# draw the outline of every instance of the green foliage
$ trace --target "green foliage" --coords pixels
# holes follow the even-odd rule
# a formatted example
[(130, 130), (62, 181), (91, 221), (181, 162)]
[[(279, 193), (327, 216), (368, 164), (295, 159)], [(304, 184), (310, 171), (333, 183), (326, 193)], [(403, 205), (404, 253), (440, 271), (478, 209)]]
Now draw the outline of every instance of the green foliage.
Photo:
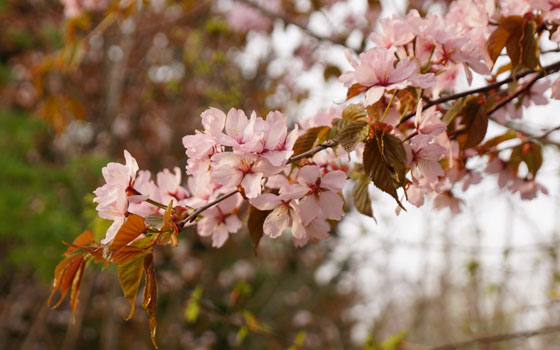
[(0, 111), (0, 193), (0, 211), (3, 223), (0, 227), (0, 240), (7, 252), (3, 257), (2, 267), (6, 267), (6, 263), (22, 268), (26, 267), (36, 271), (46, 280), (52, 279), (52, 272), (62, 252), (61, 240), (72, 241), (89, 223), (97, 229), (106, 228), (106, 223), (89, 221), (91, 210), (95, 211), (91, 195), (86, 204), (84, 198), (99, 182), (101, 168), (107, 160), (99, 156), (75, 157), (63, 162), (54, 162), (53, 152), (49, 149), (52, 136), (47, 126), (41, 121), (15, 111)]

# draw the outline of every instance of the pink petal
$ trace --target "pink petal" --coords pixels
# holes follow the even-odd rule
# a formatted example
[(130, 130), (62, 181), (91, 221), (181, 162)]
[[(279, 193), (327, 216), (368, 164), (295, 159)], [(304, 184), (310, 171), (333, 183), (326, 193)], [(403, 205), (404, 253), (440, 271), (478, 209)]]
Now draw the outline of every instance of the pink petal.
[(339, 195), (334, 192), (329, 191), (325, 191), (320, 193), (319, 198), (319, 204), (321, 208), (324, 217), (333, 220), (340, 220), (344, 215), (343, 204), (343, 199)]
[(299, 203), (301, 218), (303, 225), (309, 224), (310, 222), (321, 214), (321, 208), (317, 199), (313, 196), (305, 196)]
[(261, 181), (263, 177), (261, 173), (249, 173), (251, 174), (246, 174), (241, 182), (241, 185), (245, 191), (245, 195), (249, 198), (254, 198), (261, 193)]
[(365, 103), (364, 101), (365, 106), (369, 106), (372, 105), (381, 99), (382, 96), (385, 91), (385, 87), (379, 86), (374, 86), (367, 90), (366, 94), (365, 95)]
[(270, 193), (265, 193), (267, 194), (262, 194), (254, 198), (250, 199), (250, 204), (257, 208), (257, 209), (265, 211), (266, 210), (271, 210), (273, 209), (281, 203), (280, 197), (274, 194)]
[(289, 226), (290, 218), (288, 214), (288, 210), (284, 204), (275, 208), (266, 218), (263, 227), (264, 234), (265, 234), (271, 238), (275, 238), (281, 235), (284, 230)]
[(316, 183), (318, 178), (320, 177), (320, 169), (318, 166), (312, 165), (308, 165), (301, 168), (300, 169), (297, 176), (297, 179), (299, 183), (304, 184), (310, 186)]
[(347, 177), (346, 173), (340, 170), (336, 170), (328, 173), (322, 177), (321, 182), (321, 188), (325, 188), (333, 192), (341, 192), (346, 182)]

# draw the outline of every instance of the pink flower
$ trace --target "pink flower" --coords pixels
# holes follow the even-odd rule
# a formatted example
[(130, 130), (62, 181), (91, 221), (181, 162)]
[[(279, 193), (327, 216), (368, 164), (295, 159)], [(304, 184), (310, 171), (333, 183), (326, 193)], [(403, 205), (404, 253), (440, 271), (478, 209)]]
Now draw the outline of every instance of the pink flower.
[(298, 136), (298, 130), (297, 125), (288, 135), (286, 121), (286, 117), (281, 112), (275, 111), (268, 114), (265, 121), (258, 119), (257, 128), (260, 126), (262, 128), (263, 142), (263, 149), (260, 155), (269, 161), (272, 165), (277, 166), (284, 165), (289, 158), (293, 153), (293, 147)]
[(111, 241), (124, 221), (125, 215), (128, 209), (127, 189), (132, 186), (138, 170), (138, 165), (135, 159), (125, 149), (124, 153), (126, 164), (110, 163), (102, 169), (102, 174), (107, 184), (97, 188), (94, 192), (96, 196), (93, 201), (98, 203), (96, 208), (99, 212), (99, 216), (106, 219), (115, 221), (107, 231), (106, 236), (101, 242), (105, 244)]
[(242, 201), (241, 195), (235, 195), (221, 202), (217, 205), (210, 208), (204, 211), (203, 218), (197, 223), (197, 231), (200, 236), (212, 236), (212, 246), (216, 248), (220, 248), (228, 238), (230, 233), (236, 233), (241, 227), (243, 225), (235, 213)]
[(263, 227), (264, 233), (271, 238), (275, 238), (281, 235), (284, 230), (291, 226), (294, 239), (303, 239), (306, 233), (301, 220), (300, 210), (295, 200), (298, 196), (293, 193), (286, 193), (278, 195), (267, 193), (250, 200), (250, 203), (259, 210), (273, 210), (266, 218)]
[(419, 208), (420, 207), (424, 204), (424, 194), (421, 188), (417, 185), (413, 183), (410, 183), (406, 190), (407, 198), (408, 198), (408, 202)]
[(299, 123), (303, 129), (309, 129), (313, 127), (320, 126), (325, 126), (332, 127), (332, 120), (336, 118), (341, 118), (342, 112), (342, 108), (337, 108), (331, 107), (324, 111), (320, 110), (312, 117), (305, 118)]
[(165, 204), (167, 205), (172, 199), (176, 205), (181, 201), (187, 198), (189, 194), (185, 188), (181, 186), (181, 172), (180, 168), (176, 167), (174, 169), (174, 173), (171, 173), (167, 168), (157, 174), (157, 187), (159, 191), (160, 195), (161, 203)]
[(535, 181), (531, 179), (523, 179), (515, 178), (514, 182), (510, 188), (514, 193), (519, 192), (522, 200), (530, 200), (535, 199), (539, 191), (544, 194), (548, 194), (548, 190), (543, 186), (539, 184)]
[(343, 207), (343, 199), (338, 195), (342, 190), (346, 182), (347, 174), (341, 170), (330, 172), (321, 177), (320, 167), (313, 165), (301, 167), (298, 173), (297, 180), (300, 185), (300, 189), (308, 193), (301, 199), (299, 203), (301, 211), (302, 222), (306, 227), (313, 220), (317, 218), (323, 219), (340, 220), (344, 214)]
[(253, 154), (246, 154), (242, 155), (230, 152), (216, 153), (212, 158), (212, 164), (211, 177), (214, 182), (227, 188), (234, 188), (237, 186), (241, 186), (245, 192), (246, 198), (253, 198), (257, 196), (261, 193), (261, 184), (263, 177), (267, 177), (275, 174), (281, 171), (283, 167), (275, 167), (266, 159)]
[(512, 170), (509, 166), (508, 163), (503, 161), (499, 158), (495, 158), (488, 163), (486, 167), (485, 171), (490, 174), (498, 174), (498, 182), (499, 188), (503, 188), (509, 183), (514, 180), (515, 176)]
[(302, 238), (298, 238), (294, 236), (293, 241), (295, 246), (298, 247), (304, 246), (306, 244), (310, 241), (315, 241), (326, 240), (330, 238), (329, 231), (330, 233), (330, 225), (326, 220), (322, 219), (313, 219), (305, 228), (305, 234)]
[(435, 136), (439, 135), (447, 129), (446, 125), (445, 125), (437, 115), (437, 110), (435, 106), (423, 111), (421, 107), (423, 103), (419, 102), (417, 112), (415, 119), (415, 125), (417, 129), (419, 134)]
[(146, 170), (138, 170), (138, 175), (134, 181), (134, 190), (142, 194), (139, 196), (128, 196), (129, 201), (128, 212), (136, 214), (144, 217), (148, 215), (157, 213), (160, 209), (144, 201), (149, 198), (158, 202), (163, 202), (158, 188), (155, 183), (151, 179), (151, 173)]
[[(225, 128), (226, 134), (222, 134), (219, 136), (217, 141), (222, 145), (232, 147), (233, 150), (245, 153), (260, 153), (263, 149), (263, 144), (262, 140), (263, 136), (262, 132), (258, 133), (256, 132), (255, 128), (257, 121), (257, 117), (254, 111), (249, 119), (242, 110), (232, 109), (228, 112), (225, 124)], [(260, 117), (259, 123), (263, 121)]]
[[(430, 143), (432, 138), (427, 135), (417, 135), (411, 139), (410, 145), (412, 154), (411, 163), (416, 165), (417, 168), (428, 182), (436, 182), (440, 176), (444, 176), (445, 174), (438, 161), (446, 154), (446, 149), (438, 143)], [(412, 173), (414, 178), (420, 178), (419, 174), (415, 171), (416, 167), (412, 167)]]
[(449, 208), (453, 214), (457, 214), (461, 212), (461, 206), (464, 201), (454, 196), (450, 189), (439, 194), (435, 197), (433, 202), (434, 208), (440, 210), (445, 208)]
[(383, 34), (375, 33), (375, 32), (370, 35), (370, 39), (380, 47), (382, 48), (389, 49), (393, 47), (404, 46), (413, 40), (415, 36), (411, 27), (404, 19), (395, 15), (391, 18), (384, 18), (379, 21), (383, 29)]
[(361, 85), (369, 88), (366, 92), (365, 105), (371, 105), (378, 101), (383, 95), (386, 90), (391, 90), (395, 89), (399, 90), (404, 89), (409, 86), (415, 86), (423, 88), (427, 88), (435, 83), (435, 77), (433, 73), (424, 74), (420, 74), (416, 63), (407, 58), (401, 60), (395, 65), (396, 59), (394, 55), (394, 50), (389, 50), (382, 48), (373, 48), (361, 54), (359, 64), (347, 55), (348, 58), (356, 71), (347, 71), (340, 77), (340, 81), (349, 87), (355, 81)]

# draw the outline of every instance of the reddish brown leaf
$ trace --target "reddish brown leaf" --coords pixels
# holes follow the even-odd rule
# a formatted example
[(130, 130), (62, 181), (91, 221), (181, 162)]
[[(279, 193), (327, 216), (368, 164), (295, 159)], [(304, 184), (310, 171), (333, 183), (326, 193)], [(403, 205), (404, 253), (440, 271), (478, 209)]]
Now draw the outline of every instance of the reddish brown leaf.
[(53, 308), (58, 307), (65, 297), (72, 286), (75, 277), (80, 267), (84, 260), (84, 254), (75, 254), (68, 257), (61, 261), (57, 266), (55, 270), (55, 275), (53, 283), (53, 288), (51, 293), (47, 302), (50, 305), (53, 297), (57, 291), (60, 291), (60, 296)]
[(249, 215), (247, 224), (249, 233), (254, 246), (255, 255), (256, 254), (259, 243), (264, 233), (263, 228), (264, 222), (266, 218), (272, 211), (262, 211), (252, 206), (249, 206)]
[(367, 91), (368, 87), (364, 86), (360, 84), (357, 83), (353, 85), (348, 89), (346, 101), (347, 101), (353, 97), (354, 97), (358, 95)]
[(487, 47), (488, 53), (493, 62), (495, 62), (513, 34), (515, 37), (515, 32), (519, 30), (522, 24), (523, 20), (521, 16), (511, 16), (503, 19), (499, 24), (495, 31), (491, 35), (488, 40)]
[(81, 247), (91, 243), (92, 242), (94, 237), (92, 232), (90, 231), (84, 231), (82, 234), (75, 238), (73, 242), (69, 247), (64, 255), (68, 256), (75, 251), (81, 248)]
[(144, 291), (143, 302), (143, 307), (149, 316), (150, 318), (149, 322), (151, 333), (151, 337), (153, 345), (157, 349), (156, 337), (157, 325), (156, 319), (157, 305), (157, 296), (158, 292), (157, 287), (157, 281), (155, 273), (154, 257), (152, 253), (145, 255), (143, 262), (144, 267), (146, 283)]
[(142, 248), (133, 246), (124, 246), (116, 252), (111, 255), (110, 260), (111, 263), (121, 264), (141, 254), (145, 253), (146, 248)]
[(73, 315), (74, 315), (77, 307), (78, 301), (79, 288), (80, 286), (84, 271), (86, 263), (86, 262), (83, 258), (74, 277), (72, 283), (70, 298), (70, 303)]
[(135, 214), (130, 214), (127, 218), (126, 222), (122, 226), (117, 233), (110, 246), (109, 247), (109, 252), (114, 252), (120, 249), (128, 244), (138, 237), (141, 234), (146, 231), (146, 227), (144, 219), (140, 216)]

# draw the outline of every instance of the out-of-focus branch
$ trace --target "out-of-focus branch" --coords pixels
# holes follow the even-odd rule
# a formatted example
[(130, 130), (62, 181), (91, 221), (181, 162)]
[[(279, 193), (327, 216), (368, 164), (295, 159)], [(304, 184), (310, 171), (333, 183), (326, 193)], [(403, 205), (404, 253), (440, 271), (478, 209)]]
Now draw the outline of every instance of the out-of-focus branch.
[(263, 14), (271, 19), (279, 19), (283, 21), (288, 24), (291, 24), (299, 28), (306, 34), (318, 40), (322, 41), (326, 41), (336, 45), (346, 46), (346, 41), (343, 37), (334, 38), (326, 37), (316, 33), (311, 30), (304, 24), (291, 17), (284, 14), (274, 12), (267, 9), (249, 0), (235, 0), (238, 2), (244, 4), (253, 8), (259, 11)]
[(507, 333), (491, 335), (460, 342), (438, 346), (430, 348), (430, 350), (453, 350), (466, 348), (478, 344), (489, 344), (508, 341), (513, 340), (533, 337), (553, 333), (560, 332), (560, 325), (556, 325), (528, 331), (524, 331), (513, 333)]

